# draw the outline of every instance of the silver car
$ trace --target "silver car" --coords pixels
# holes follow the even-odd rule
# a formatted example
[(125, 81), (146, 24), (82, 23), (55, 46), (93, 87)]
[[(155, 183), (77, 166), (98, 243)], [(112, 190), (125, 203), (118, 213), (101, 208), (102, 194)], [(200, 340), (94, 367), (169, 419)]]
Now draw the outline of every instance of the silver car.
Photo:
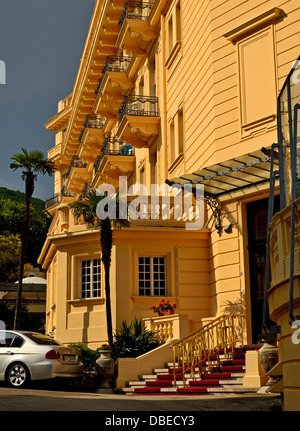
[(82, 376), (82, 366), (80, 353), (80, 349), (68, 347), (48, 336), (38, 333), (28, 331), (0, 330), (0, 381), (6, 381), (11, 387), (18, 388), (23, 387), (31, 380), (37, 380), (50, 379), (56, 377), (78, 378)]

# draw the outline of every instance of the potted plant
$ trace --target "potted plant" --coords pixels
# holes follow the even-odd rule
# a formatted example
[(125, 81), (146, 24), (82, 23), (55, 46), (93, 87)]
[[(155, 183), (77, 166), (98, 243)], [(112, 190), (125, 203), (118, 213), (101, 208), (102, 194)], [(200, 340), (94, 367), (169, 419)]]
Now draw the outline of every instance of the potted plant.
[(152, 306), (151, 309), (160, 316), (165, 316), (175, 314), (176, 304), (171, 305), (169, 300), (165, 301), (166, 300), (162, 300), (158, 306)]

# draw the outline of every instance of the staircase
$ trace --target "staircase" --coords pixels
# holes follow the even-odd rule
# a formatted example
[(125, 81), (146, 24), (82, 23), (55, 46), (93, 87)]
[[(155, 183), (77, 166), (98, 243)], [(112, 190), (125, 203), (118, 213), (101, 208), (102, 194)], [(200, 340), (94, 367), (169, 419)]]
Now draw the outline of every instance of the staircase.
[(140, 376), (138, 381), (127, 382), (127, 387), (121, 390), (127, 394), (160, 394), (195, 395), (225, 392), (252, 392), (257, 390), (243, 388), (243, 377), (245, 373), (245, 358), (247, 350), (260, 349), (260, 345), (244, 346), (244, 328), (245, 316), (241, 314), (233, 314), (220, 316), (200, 329), (172, 344), (173, 354), (173, 362), (165, 364), (165, 368), (153, 370), (153, 374)]
[(140, 375), (138, 381), (132, 381), (127, 383), (127, 387), (122, 389), (122, 392), (128, 395), (204, 395), (222, 393), (243, 393), (256, 392), (257, 388), (244, 388), (242, 379), (245, 373), (245, 355), (247, 350), (260, 349), (262, 345), (253, 345), (236, 348), (233, 353), (229, 348), (227, 351), (221, 350), (216, 354), (210, 356), (209, 360), (202, 362), (201, 368), (195, 367), (193, 374), (182, 374), (183, 369), (178, 366), (178, 362), (174, 371), (174, 363), (165, 364), (165, 368), (153, 370), (153, 374), (149, 375)]

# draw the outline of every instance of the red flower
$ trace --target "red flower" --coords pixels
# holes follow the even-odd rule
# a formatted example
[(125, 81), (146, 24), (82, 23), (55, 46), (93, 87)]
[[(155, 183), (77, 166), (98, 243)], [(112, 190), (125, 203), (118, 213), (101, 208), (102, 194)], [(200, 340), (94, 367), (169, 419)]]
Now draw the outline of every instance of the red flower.
[(150, 309), (154, 311), (155, 313), (159, 313), (168, 310), (173, 310), (173, 312), (176, 308), (176, 306), (174, 303), (173, 306), (170, 304), (170, 300), (166, 300), (162, 299), (158, 306), (152, 306)]

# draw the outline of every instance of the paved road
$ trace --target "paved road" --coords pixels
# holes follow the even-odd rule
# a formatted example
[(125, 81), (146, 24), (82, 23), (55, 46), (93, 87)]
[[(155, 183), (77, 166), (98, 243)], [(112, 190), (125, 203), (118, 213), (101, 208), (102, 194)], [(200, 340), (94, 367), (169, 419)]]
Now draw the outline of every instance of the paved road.
[[(210, 423), (213, 427), (243, 423), (247, 421), (252, 424), (257, 418), (259, 422), (266, 419), (275, 426), (282, 417), (280, 405), (280, 397), (262, 394), (232, 395), (227, 394), (192, 396), (143, 396), (108, 394), (100, 394), (68, 390), (59, 390), (37, 384), (32, 389), (12, 389), (0, 384), (0, 421), (9, 425), (28, 424), (31, 430), (39, 430), (47, 424), (68, 429), (76, 429), (84, 423), (88, 427), (95, 425), (105, 430), (118, 430), (157, 431), (170, 429), (198, 431), (204, 426)], [(244, 415), (248, 412), (249, 418)], [(268, 415), (262, 418), (261, 414)]]
[(30, 389), (15, 389), (7, 388), (4, 384), (0, 384), (0, 411), (21, 411), (25, 412), (32, 411), (83, 411), (114, 412), (118, 411), (139, 412), (168, 412), (231, 411), (280, 411), (280, 400), (279, 396), (260, 394), (262, 395), (254, 394), (241, 395), (235, 394), (227, 394), (192, 396), (142, 396), (107, 394), (100, 394), (68, 390), (53, 390), (53, 388), (46, 387), (42, 388), (37, 385)]

